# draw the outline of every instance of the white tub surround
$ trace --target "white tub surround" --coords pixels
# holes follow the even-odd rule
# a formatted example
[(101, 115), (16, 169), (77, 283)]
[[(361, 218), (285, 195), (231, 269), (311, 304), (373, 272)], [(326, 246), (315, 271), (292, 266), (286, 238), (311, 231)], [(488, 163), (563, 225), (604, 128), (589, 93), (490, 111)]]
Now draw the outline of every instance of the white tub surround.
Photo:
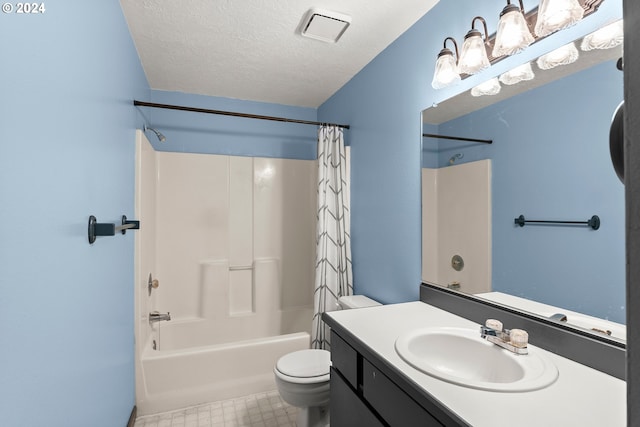
[[(346, 339), (356, 350), (370, 355), (381, 372), (394, 376), (399, 375), (407, 387), (417, 390), (422, 399), (436, 401), (470, 425), (477, 427), (489, 427), (513, 425), (533, 427), (559, 425), (590, 427), (612, 426), (626, 426), (626, 382), (534, 346), (530, 349), (543, 354), (557, 367), (559, 374), (557, 380), (547, 387), (535, 391), (519, 392), (504, 392), (488, 391), (461, 386), (435, 378), (416, 369), (404, 361), (396, 352), (394, 344), (399, 335), (411, 330), (428, 327), (443, 327), (466, 328), (479, 331), (480, 325), (422, 302), (413, 302), (371, 308), (366, 310), (352, 310), (327, 313), (325, 317), (332, 328)], [(357, 337), (357, 341), (350, 337)]]
[[(491, 185), (492, 167), (491, 160), (487, 159), (435, 169), (422, 168), (422, 281), (439, 284), (470, 293), (486, 292), (491, 289), (492, 275), (492, 200)], [(461, 262), (454, 269), (453, 256), (458, 256)]]
[[(136, 305), (136, 404), (141, 415), (172, 410), (209, 401), (226, 399), (274, 389), (273, 368), (278, 358), (292, 351), (309, 348), (314, 284), (316, 161), (165, 152), (155, 152), (142, 132), (137, 131), (136, 215), (144, 225), (136, 236), (135, 293)], [(171, 314), (171, 321), (148, 322), (148, 313), (155, 311)], [(159, 281), (158, 287), (148, 291), (149, 274)]]

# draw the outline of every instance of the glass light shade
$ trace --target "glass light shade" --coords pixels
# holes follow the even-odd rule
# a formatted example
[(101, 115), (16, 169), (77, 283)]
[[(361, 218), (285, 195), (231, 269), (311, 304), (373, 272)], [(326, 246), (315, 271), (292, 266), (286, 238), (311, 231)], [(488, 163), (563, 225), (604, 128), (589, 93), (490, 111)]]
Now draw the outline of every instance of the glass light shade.
[(508, 85), (513, 85), (523, 81), (533, 80), (534, 76), (530, 61), (515, 68), (500, 75), (499, 80), (502, 83)]
[(493, 78), (480, 84), (471, 89), (471, 96), (477, 97), (487, 95), (495, 95), (499, 93), (501, 88), (498, 78)]
[(536, 25), (534, 30), (537, 37), (544, 37), (554, 32), (568, 27), (576, 23), (582, 19), (584, 15), (584, 9), (577, 0), (541, 0), (539, 5)]
[(512, 8), (512, 10), (508, 11), (501, 16), (498, 25), (492, 56), (496, 58), (501, 56), (517, 54), (532, 43), (534, 39), (529, 30), (523, 15), (519, 8)]
[(610, 49), (623, 43), (623, 21), (619, 20), (600, 29), (584, 37), (584, 38), (581, 44), (581, 50), (588, 51), (595, 49)]
[(542, 56), (537, 59), (537, 64), (540, 69), (545, 70), (554, 68), (558, 66), (571, 64), (577, 60), (579, 55), (578, 51), (574, 43), (572, 42)]
[(458, 69), (459, 73), (470, 74), (468, 75), (474, 74), (490, 66), (490, 63), (486, 52), (486, 48), (480, 32), (471, 30), (465, 38), (462, 48), (461, 54), (458, 62)]
[(432, 87), (435, 89), (440, 89), (460, 81), (460, 75), (459, 75), (456, 62), (452, 53), (449, 50), (449, 53), (441, 54), (439, 56), (436, 63), (434, 76), (432, 82)]

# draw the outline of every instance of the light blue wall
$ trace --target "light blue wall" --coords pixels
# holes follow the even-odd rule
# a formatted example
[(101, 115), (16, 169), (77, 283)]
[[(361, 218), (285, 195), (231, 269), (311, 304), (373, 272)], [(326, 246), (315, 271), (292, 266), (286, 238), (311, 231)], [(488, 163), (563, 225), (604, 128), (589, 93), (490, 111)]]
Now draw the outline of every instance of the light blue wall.
[[(235, 125), (221, 120), (229, 129), (213, 136), (203, 119), (174, 117), (173, 123), (161, 114), (131, 107), (132, 98), (232, 110), (315, 120), (315, 110), (155, 92), (150, 93), (118, 2), (69, 0), (47, 3), (44, 16), (0, 15), (1, 62), (0, 71), (0, 349), (0, 411), (3, 425), (36, 426), (123, 426), (134, 403), (133, 313), (133, 234), (99, 238), (91, 247), (86, 240), (87, 219), (92, 213), (105, 222), (115, 222), (122, 214), (133, 215), (134, 181), (134, 129), (141, 127), (144, 116), (184, 151), (209, 152), (221, 137), (230, 142), (214, 149), (225, 154), (315, 158), (315, 128), (264, 122), (281, 127), (263, 128), (254, 121)], [(420, 110), (512, 67), (519, 59), (508, 59), (484, 73), (447, 90), (435, 91), (430, 87), (434, 63), (445, 36), (455, 35), (460, 41), (474, 15), (485, 14), (492, 29), (497, 19), (496, 5), (464, 0), (443, 1), (364, 69), (317, 111), (320, 120), (352, 124), (346, 136), (352, 147), (353, 250), (356, 290), (388, 303), (417, 299), (420, 279)], [(550, 37), (521, 55), (522, 60), (535, 58), (546, 49), (595, 28), (608, 19), (621, 16), (621, 6), (607, 0), (597, 15), (566, 33)]]
[[(160, 143), (151, 132), (147, 135), (156, 150), (246, 156), (300, 159), (316, 159), (317, 126), (233, 117), (229, 116), (140, 107), (143, 114), (152, 126), (164, 134), (168, 140), (164, 143)], [(317, 121), (317, 109), (307, 108), (232, 99), (153, 90), (150, 101), (155, 103), (185, 106), (311, 121)]]
[(141, 119), (131, 102), (134, 97), (148, 97), (149, 90), (118, 1), (95, 1), (67, 0), (47, 2), (44, 15), (0, 14), (1, 65), (0, 72), (0, 423), (4, 426), (125, 426), (134, 404), (133, 234), (99, 238), (93, 246), (87, 242), (87, 220), (92, 213), (102, 222), (115, 222), (124, 214), (134, 216), (134, 129), (141, 126)]
[[(440, 125), (439, 132), (443, 134), (494, 139), (493, 145), (447, 142), (440, 145), (440, 166), (447, 166), (449, 157), (456, 153), (465, 154), (460, 163), (491, 158), (493, 169), (493, 289), (622, 323), (625, 323), (625, 248), (624, 187), (617, 177), (611, 164), (608, 141), (610, 120), (623, 95), (622, 73), (616, 69), (615, 61), (609, 61), (573, 75), (490, 106), (476, 112)], [(521, 214), (530, 219), (550, 219), (584, 221), (596, 213), (602, 222), (598, 232), (585, 227), (532, 226), (518, 227), (513, 220)]]
[[(609, 21), (622, 16), (622, 3), (614, 0), (604, 2), (598, 12), (572, 28), (546, 38), (520, 54), (503, 60), (489, 69), (450, 88), (437, 91), (430, 86), (436, 58), (445, 37), (453, 36), (460, 42), (470, 27), (472, 18), (477, 15), (485, 16), (491, 32), (496, 26), (501, 5), (473, 0), (447, 1), (443, 0), (369, 64), (318, 109), (319, 120), (346, 123), (352, 126), (347, 135), (352, 151), (352, 244), (355, 290), (387, 303), (418, 299), (421, 258), (420, 176), (421, 156), (421, 126), (420, 113), (423, 109), (468, 89), (517, 65), (589, 32)], [(537, 5), (538, 1), (525, 1), (525, 8), (529, 10)]]

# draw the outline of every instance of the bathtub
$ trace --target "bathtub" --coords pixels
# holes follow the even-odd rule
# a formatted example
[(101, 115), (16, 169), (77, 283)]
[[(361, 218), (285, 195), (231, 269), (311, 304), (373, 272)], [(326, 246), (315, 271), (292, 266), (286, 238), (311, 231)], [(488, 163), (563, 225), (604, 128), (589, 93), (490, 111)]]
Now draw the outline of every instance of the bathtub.
[[(173, 410), (208, 402), (227, 399), (276, 389), (273, 369), (278, 359), (289, 352), (309, 348), (310, 338), (309, 333), (303, 332), (217, 344), (192, 347), (193, 342), (184, 341), (184, 329), (190, 327), (197, 329), (206, 327), (206, 322), (178, 322), (163, 324), (159, 331), (159, 336), (150, 335), (140, 357), (141, 374), (137, 392), (137, 408), (139, 416)], [(157, 344), (157, 350), (152, 349), (154, 339)], [(188, 334), (192, 336), (201, 336), (201, 334)]]

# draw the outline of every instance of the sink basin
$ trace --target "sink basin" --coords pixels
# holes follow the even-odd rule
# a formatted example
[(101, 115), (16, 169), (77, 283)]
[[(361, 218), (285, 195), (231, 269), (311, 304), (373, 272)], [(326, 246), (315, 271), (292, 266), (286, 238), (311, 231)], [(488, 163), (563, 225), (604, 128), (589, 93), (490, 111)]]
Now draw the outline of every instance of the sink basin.
[(467, 387), (491, 391), (510, 392), (520, 392), (536, 390), (546, 387), (553, 383), (558, 377), (557, 367), (541, 352), (529, 345), (529, 355), (516, 355), (481, 338), (478, 330), (459, 328), (425, 328), (413, 330), (399, 336), (395, 344), (396, 351), (403, 360), (415, 368), (429, 375), (445, 381)]

